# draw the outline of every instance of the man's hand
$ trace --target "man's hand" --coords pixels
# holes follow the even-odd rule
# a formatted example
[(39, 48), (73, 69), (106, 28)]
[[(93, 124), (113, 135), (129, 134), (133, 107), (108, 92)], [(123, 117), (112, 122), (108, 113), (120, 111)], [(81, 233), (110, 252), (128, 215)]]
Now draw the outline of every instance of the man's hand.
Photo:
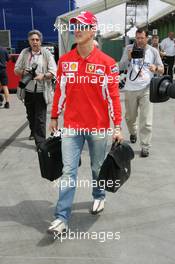
[(49, 128), (50, 132), (54, 132), (53, 133), (57, 131), (58, 129), (58, 120), (56, 119), (51, 119), (51, 121), (49, 125)]
[(22, 77), (28, 73), (29, 72), (25, 69), (23, 70), (15, 70), (15, 74), (21, 77)]
[(157, 66), (153, 64), (150, 64), (149, 66), (149, 70), (154, 73), (157, 71)]
[(120, 143), (121, 142), (125, 139), (124, 138), (121, 132), (122, 131), (118, 129), (114, 129), (114, 132), (112, 137), (112, 141), (115, 142), (116, 141)]
[(36, 80), (40, 81), (44, 79), (44, 74), (41, 73), (37, 75), (34, 79), (35, 80)]
[(162, 58), (167, 55), (166, 54), (166, 53), (167, 52), (163, 51), (158, 52), (160, 53), (161, 58)]
[(27, 70), (23, 70), (21, 74), (23, 76), (29, 73)]

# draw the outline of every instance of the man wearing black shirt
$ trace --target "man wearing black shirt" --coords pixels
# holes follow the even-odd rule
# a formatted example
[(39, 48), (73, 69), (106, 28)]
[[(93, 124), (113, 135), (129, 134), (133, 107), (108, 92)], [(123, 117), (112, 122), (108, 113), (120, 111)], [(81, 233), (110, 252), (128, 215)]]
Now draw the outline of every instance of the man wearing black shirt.
[(7, 51), (1, 47), (0, 48), (0, 86), (3, 88), (6, 101), (4, 105), (4, 108), (8, 108), (10, 107), (9, 102), (9, 93), (7, 85), (8, 84), (8, 80), (6, 70), (6, 63), (9, 59), (9, 57)]

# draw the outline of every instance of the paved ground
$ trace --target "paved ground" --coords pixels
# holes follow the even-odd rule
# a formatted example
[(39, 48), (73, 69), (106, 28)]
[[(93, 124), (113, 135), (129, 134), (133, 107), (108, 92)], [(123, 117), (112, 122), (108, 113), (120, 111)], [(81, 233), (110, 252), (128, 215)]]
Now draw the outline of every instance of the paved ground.
[[(153, 145), (150, 157), (145, 159), (139, 157), (139, 144), (134, 145), (135, 159), (132, 163), (132, 175), (126, 184), (115, 194), (108, 194), (105, 210), (101, 216), (93, 216), (88, 213), (91, 202), (91, 188), (78, 188), (69, 229), (76, 234), (76, 239), (67, 239), (61, 243), (58, 239), (54, 239), (45, 233), (49, 223), (53, 218), (54, 207), (57, 197), (57, 187), (52, 183), (48, 182), (40, 177), (37, 155), (32, 142), (28, 141), (29, 130), (26, 125), (25, 110), (22, 104), (17, 100), (15, 95), (11, 95), (11, 106), (10, 110), (0, 109), (0, 177), (1, 181), (0, 188), (0, 264), (35, 264), (52, 264), (59, 263), (69, 264), (73, 263), (80, 264), (93, 264), (97, 263), (104, 264), (175, 264), (175, 258), (174, 250), (175, 240), (175, 174), (174, 170), (175, 156), (175, 101), (171, 100), (165, 103), (154, 105), (154, 122)], [(90, 179), (89, 161), (87, 147), (85, 146), (82, 157), (82, 165), (79, 171), (79, 179)], [(78, 239), (79, 232), (88, 232), (89, 239)], [(125, 139), (129, 137), (125, 126), (124, 126)], [(116, 232), (120, 232), (120, 240), (111, 238), (118, 238)]]

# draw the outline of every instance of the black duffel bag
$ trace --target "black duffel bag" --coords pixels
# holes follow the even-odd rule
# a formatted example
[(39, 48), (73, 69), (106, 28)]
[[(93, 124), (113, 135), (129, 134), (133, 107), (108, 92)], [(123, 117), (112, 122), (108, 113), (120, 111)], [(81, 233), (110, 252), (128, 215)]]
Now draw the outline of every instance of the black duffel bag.
[(0, 94), (0, 103), (1, 105), (4, 100), (4, 98), (2, 94)]
[[(38, 153), (39, 163), (41, 174), (42, 177), (48, 179), (49, 181), (53, 181), (61, 177), (62, 176), (62, 172), (63, 166), (62, 160), (61, 141), (61, 136), (55, 136), (47, 138), (44, 142), (43, 142), (39, 144), (38, 149)], [(81, 157), (79, 161), (79, 166), (81, 166)]]
[(101, 167), (97, 181), (100, 188), (110, 192), (116, 192), (128, 179), (131, 173), (131, 161), (134, 157), (134, 153), (130, 145), (125, 142), (119, 143), (115, 142), (114, 144), (113, 142), (111, 149), (103, 163)]
[(39, 144), (38, 151), (39, 164), (42, 177), (47, 179), (51, 181), (53, 181), (61, 177), (62, 173), (63, 164), (62, 161), (61, 142), (61, 137), (59, 136), (57, 137), (50, 137), (43, 142)]

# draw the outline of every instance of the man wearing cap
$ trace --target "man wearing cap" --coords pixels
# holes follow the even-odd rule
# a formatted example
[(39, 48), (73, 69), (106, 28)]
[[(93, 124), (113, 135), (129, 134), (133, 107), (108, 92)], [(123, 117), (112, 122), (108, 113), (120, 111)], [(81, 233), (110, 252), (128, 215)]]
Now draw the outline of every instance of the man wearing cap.
[[(118, 86), (118, 68), (115, 61), (110, 57), (104, 53), (94, 45), (93, 40), (95, 33), (95, 29), (97, 26), (97, 18), (89, 11), (83, 12), (75, 18), (71, 18), (70, 23), (74, 26), (75, 41), (77, 44), (76, 48), (64, 55), (59, 59), (59, 63), (57, 75), (57, 84), (54, 97), (51, 115), (50, 131), (56, 131), (58, 128), (58, 118), (64, 107), (64, 127), (62, 133), (62, 157), (64, 166), (59, 188), (59, 197), (56, 208), (55, 213), (56, 220), (53, 221), (48, 229), (49, 233), (55, 233), (60, 234), (68, 229), (67, 224), (71, 214), (71, 209), (75, 192), (75, 188), (77, 179), (77, 171), (79, 163), (79, 159), (82, 151), (85, 140), (87, 140), (89, 150), (91, 165), (93, 183), (96, 182), (100, 168), (104, 160), (107, 142), (107, 136), (110, 126), (110, 114), (114, 124), (113, 135), (113, 141), (117, 140), (120, 141), (123, 139), (121, 132), (121, 109)], [(93, 214), (99, 214), (104, 208), (105, 191), (93, 185), (92, 195), (94, 200), (90, 212)], [(102, 136), (100, 130), (104, 132)]]

